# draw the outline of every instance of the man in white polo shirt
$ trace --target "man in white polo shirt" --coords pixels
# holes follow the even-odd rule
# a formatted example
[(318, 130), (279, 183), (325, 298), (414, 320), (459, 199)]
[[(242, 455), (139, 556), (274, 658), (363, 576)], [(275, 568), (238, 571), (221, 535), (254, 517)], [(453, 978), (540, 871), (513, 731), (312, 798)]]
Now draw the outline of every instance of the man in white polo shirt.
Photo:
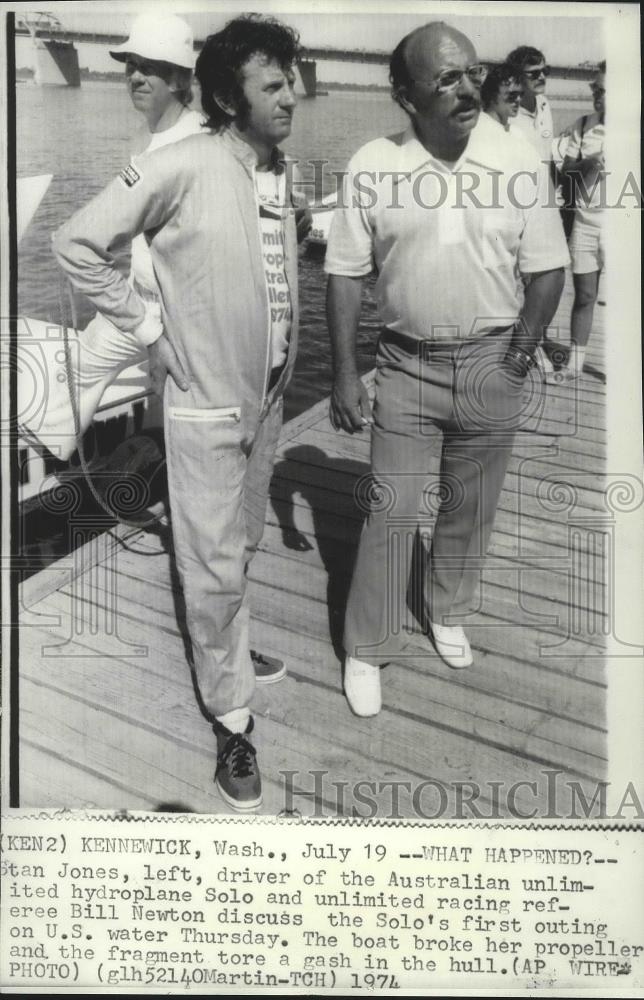
[[(397, 614), (405, 598), (406, 581), (400, 581), (389, 539), (394, 523), (414, 533), (423, 504), (438, 492), (443, 498), (435, 523), (423, 594), (424, 614), (437, 652), (453, 668), (472, 664), (468, 640), (455, 618), (468, 608), (475, 592), (517, 426), (524, 407), (524, 389), (536, 342), (556, 310), (569, 257), (556, 208), (547, 209), (548, 179), (531, 150), (504, 133), (480, 111), (480, 89), (485, 73), (468, 38), (442, 23), (430, 23), (404, 38), (391, 56), (390, 73), (395, 98), (411, 119), (405, 133), (369, 142), (350, 160), (342, 202), (332, 222), (325, 267), (329, 274), (328, 311), (335, 377), (329, 414), (334, 427), (354, 434), (372, 422), (372, 488), (349, 597), (345, 625), (345, 693), (356, 715), (376, 715), (381, 705), (379, 666), (390, 660), (390, 613)], [(375, 292), (385, 329), (378, 344), (375, 405), (372, 413), (364, 386), (356, 373), (355, 349), (363, 280), (375, 268), (378, 276)], [(439, 482), (428, 475), (435, 427), (444, 432)], [(529, 276), (522, 304), (517, 269)]]
[(552, 157), (552, 146), (554, 131), (552, 113), (548, 99), (545, 95), (546, 81), (550, 71), (542, 52), (532, 46), (520, 46), (509, 54), (506, 61), (514, 70), (521, 82), (522, 94), (518, 114), (512, 125), (513, 130), (520, 134), (531, 143), (543, 161), (549, 164)]

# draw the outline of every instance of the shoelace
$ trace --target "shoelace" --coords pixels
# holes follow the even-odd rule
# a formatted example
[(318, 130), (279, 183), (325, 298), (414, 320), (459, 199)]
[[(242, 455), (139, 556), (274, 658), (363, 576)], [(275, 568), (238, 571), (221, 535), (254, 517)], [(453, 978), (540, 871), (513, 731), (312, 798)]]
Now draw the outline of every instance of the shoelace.
[(229, 767), (232, 776), (241, 778), (251, 776), (254, 770), (254, 758), (256, 754), (256, 750), (245, 738), (242, 733), (235, 733), (230, 737), (218, 758), (220, 767)]

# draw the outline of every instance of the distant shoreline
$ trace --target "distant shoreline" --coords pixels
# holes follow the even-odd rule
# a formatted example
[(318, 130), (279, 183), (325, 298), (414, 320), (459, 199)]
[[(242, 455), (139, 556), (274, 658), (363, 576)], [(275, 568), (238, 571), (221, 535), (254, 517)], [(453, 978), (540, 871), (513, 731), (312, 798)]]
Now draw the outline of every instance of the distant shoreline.
[[(376, 92), (386, 94), (390, 92), (389, 85), (373, 84), (346, 83), (318, 80), (317, 84), (321, 97), (330, 92)], [(105, 72), (90, 71), (86, 68), (80, 68), (80, 74), (81, 82), (106, 82), (123, 85), (123, 71)], [(564, 100), (572, 102), (588, 102), (588, 98), (585, 94), (573, 95), (559, 93), (555, 92), (547, 94), (550, 100)], [(34, 72), (30, 67), (21, 67), (16, 70), (16, 82), (29, 82), (33, 80)]]

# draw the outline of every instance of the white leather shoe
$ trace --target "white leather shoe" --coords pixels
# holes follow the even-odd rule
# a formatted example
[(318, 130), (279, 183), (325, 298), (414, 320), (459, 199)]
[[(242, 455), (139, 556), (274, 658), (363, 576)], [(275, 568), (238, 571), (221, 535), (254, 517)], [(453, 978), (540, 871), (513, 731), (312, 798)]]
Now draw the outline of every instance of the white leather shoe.
[(437, 652), (446, 664), (455, 669), (464, 668), (473, 665), (473, 658), (470, 645), (461, 626), (443, 626), (430, 622), (431, 635)]
[(348, 656), (345, 661), (344, 678), (344, 691), (350, 707), (357, 716), (365, 717), (374, 716), (380, 712), (382, 704), (380, 678), (380, 667), (365, 662)]

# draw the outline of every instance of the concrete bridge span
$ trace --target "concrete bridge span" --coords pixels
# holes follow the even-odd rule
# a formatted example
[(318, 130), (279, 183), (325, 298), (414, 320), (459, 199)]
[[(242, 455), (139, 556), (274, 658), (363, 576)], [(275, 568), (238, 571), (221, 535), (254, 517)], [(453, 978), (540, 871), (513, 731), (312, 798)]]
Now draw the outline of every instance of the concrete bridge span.
[[(366, 66), (387, 66), (390, 53), (382, 51), (370, 51), (358, 49), (346, 49), (322, 46), (303, 46), (299, 69), (303, 88), (307, 96), (315, 96), (319, 74), (319, 63), (347, 63), (362, 64)], [(108, 49), (125, 41), (125, 37), (121, 34), (69, 31), (65, 31), (61, 25), (35, 30), (18, 23), (16, 29), (16, 36), (25, 36), (31, 34), (35, 46), (52, 46), (56, 43), (73, 47), (73, 43), (92, 44)], [(551, 66), (551, 78), (555, 81), (566, 81), (582, 83), (591, 79), (595, 70), (591, 64), (581, 66)], [(197, 39), (195, 43), (195, 51), (199, 51), (203, 45), (203, 39)], [(43, 78), (40, 82), (46, 83), (55, 82)], [(492, 65), (496, 60), (482, 60)]]

